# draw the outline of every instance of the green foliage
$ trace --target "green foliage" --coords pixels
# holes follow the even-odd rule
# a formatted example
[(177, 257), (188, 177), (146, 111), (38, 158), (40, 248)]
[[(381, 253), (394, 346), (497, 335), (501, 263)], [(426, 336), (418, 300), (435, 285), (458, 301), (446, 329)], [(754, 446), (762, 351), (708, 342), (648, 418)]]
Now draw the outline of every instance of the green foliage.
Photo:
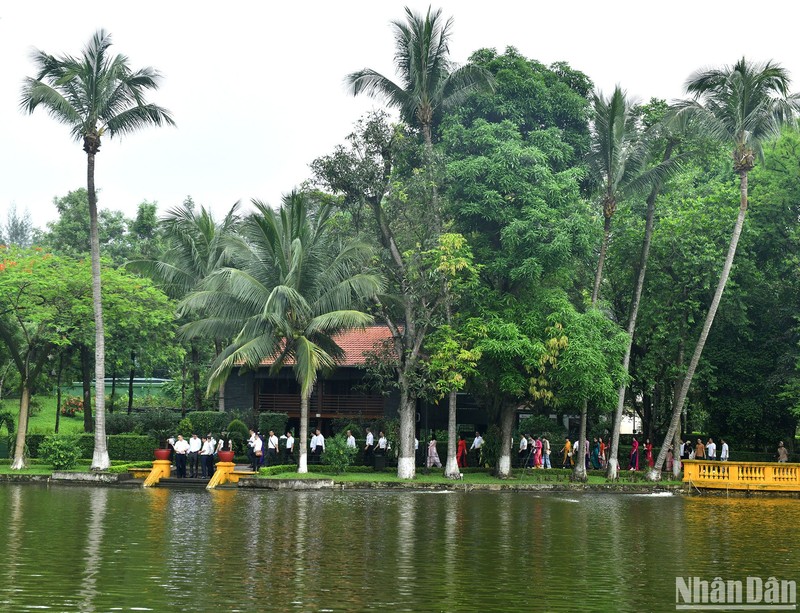
[(133, 433), (137, 428), (141, 428), (141, 421), (136, 415), (118, 411), (118, 412), (106, 414), (106, 430), (107, 434), (112, 435), (127, 433)]
[(247, 441), (250, 435), (248, 427), (242, 420), (235, 419), (227, 425), (227, 437), (232, 443), (234, 451), (238, 454), (242, 454), (247, 448)]
[(189, 417), (184, 417), (186, 418), (181, 419), (177, 426), (175, 434), (180, 434), (187, 438), (193, 434), (197, 433), (194, 428), (192, 421)]
[(225, 426), (230, 422), (230, 416), (227, 412), (213, 411), (193, 411), (190, 415), (191, 424), (195, 431), (200, 437), (210, 433), (217, 435), (225, 430)]
[(564, 432), (563, 426), (557, 422), (544, 415), (533, 415), (521, 420), (517, 430), (518, 435), (529, 434), (535, 438), (538, 436), (546, 436), (551, 442), (551, 448), (554, 444), (554, 438), (560, 438)]
[(329, 437), (325, 442), (325, 451), (321, 457), (322, 464), (331, 467), (337, 474), (346, 472), (348, 467), (352, 464), (358, 452), (357, 448), (347, 447), (346, 438), (342, 432), (332, 437)]
[[(152, 436), (142, 435), (121, 434), (107, 436), (109, 457), (113, 460), (144, 461), (153, 459), (153, 452), (157, 445), (157, 443)], [(91, 449), (93, 449), (93, 440)]]
[(180, 420), (180, 415), (172, 411), (165, 409), (156, 409), (144, 412), (140, 418), (140, 425), (142, 432), (146, 433), (155, 438), (161, 445), (165, 445), (168, 438), (176, 433), (177, 427)]
[(258, 431), (264, 434), (268, 434), (269, 431), (273, 431), (279, 437), (286, 432), (286, 425), (288, 421), (288, 414), (275, 412), (264, 412), (259, 415), (258, 427)]
[(80, 456), (80, 452), (75, 437), (70, 436), (48, 435), (43, 441), (38, 449), (39, 456), (48, 464), (52, 465), (55, 470), (66, 470), (74, 467), (77, 461)]

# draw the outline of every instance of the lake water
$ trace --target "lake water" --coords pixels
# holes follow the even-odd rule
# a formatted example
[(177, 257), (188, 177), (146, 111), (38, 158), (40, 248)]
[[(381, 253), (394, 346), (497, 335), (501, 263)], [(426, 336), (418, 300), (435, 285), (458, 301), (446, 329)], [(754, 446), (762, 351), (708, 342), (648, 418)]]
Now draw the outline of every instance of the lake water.
[(734, 579), (752, 576), (800, 580), (796, 542), (800, 532), (800, 501), (791, 499), (732, 499), (647, 495), (519, 493), (181, 491), (161, 489), (138, 490), (30, 485), (0, 485), (0, 524), (3, 528), (3, 554), (0, 558), (0, 610), (107, 611), (121, 610), (186, 611), (675, 611), (675, 576)]

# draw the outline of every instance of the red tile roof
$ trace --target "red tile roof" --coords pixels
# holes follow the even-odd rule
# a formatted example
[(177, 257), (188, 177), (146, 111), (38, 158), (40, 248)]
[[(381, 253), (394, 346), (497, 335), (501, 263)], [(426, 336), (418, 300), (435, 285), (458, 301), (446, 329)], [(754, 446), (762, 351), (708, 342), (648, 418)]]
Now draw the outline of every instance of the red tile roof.
[[(391, 340), (391, 333), (387, 326), (378, 325), (368, 327), (362, 330), (357, 329), (344, 331), (334, 335), (333, 338), (345, 354), (338, 362), (339, 367), (356, 367), (365, 365), (365, 353), (380, 350), (385, 341)], [(268, 366), (273, 364), (275, 355), (261, 361), (261, 365)], [(285, 365), (290, 366), (294, 364), (294, 360), (287, 360)]]

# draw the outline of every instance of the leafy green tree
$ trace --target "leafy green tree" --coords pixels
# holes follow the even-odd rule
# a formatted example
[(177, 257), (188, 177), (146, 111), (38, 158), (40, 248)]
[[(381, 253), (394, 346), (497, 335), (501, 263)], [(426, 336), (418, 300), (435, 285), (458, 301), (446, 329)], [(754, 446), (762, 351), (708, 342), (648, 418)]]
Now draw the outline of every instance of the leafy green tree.
[(16, 205), (12, 203), (7, 212), (7, 216), (5, 224), (0, 227), (0, 244), (13, 245), (24, 248), (30, 247), (38, 236), (31, 222), (30, 212), (26, 209), (23, 214), (18, 214)]
[(67, 343), (68, 312), (74, 292), (71, 286), (76, 276), (77, 264), (37, 251), (4, 248), (0, 254), (0, 337), (19, 376), (20, 407), (12, 469), (18, 470), (25, 467), (25, 445), (32, 387), (35, 380), (47, 365), (51, 352), (57, 347)]
[(798, 97), (789, 93), (789, 79), (787, 71), (776, 63), (754, 64), (743, 58), (732, 66), (698, 72), (691, 76), (686, 85), (687, 93), (693, 94), (693, 98), (676, 104), (675, 115), (677, 120), (694, 121), (699, 129), (711, 137), (732, 145), (733, 169), (738, 176), (740, 184), (740, 206), (719, 281), (675, 403), (669, 427), (654, 467), (648, 474), (648, 479), (659, 480), (668, 447), (676, 432), (685, 400), (715, 316), (730, 273), (748, 207), (748, 174), (753, 169), (757, 157), (763, 158), (763, 143), (779, 135), (781, 128), (793, 119), (798, 109)]
[(276, 373), (286, 366), (292, 367), (301, 389), (301, 404), (299, 473), (307, 472), (308, 403), (320, 370), (334, 368), (342, 353), (332, 336), (339, 331), (364, 326), (372, 322), (372, 316), (357, 309), (384, 288), (380, 277), (365, 271), (372, 251), (361, 243), (337, 244), (329, 231), (331, 208), (323, 205), (314, 211), (305, 194), (294, 192), (286, 197), (280, 210), (276, 211), (260, 201), (253, 201), (257, 211), (241, 223), (239, 237), (230, 243), (234, 266), (220, 269), (180, 303), (191, 313), (204, 313), (205, 317), (184, 326), (186, 335), (233, 336), (233, 342), (227, 346), (214, 363), (208, 389), (213, 390), (223, 382), (237, 363), (255, 369), (267, 358), (275, 357), (270, 371)]
[[(170, 297), (179, 300), (198, 288), (205, 279), (231, 262), (227, 242), (236, 233), (240, 218), (238, 213), (239, 203), (234, 204), (221, 221), (215, 220), (211, 211), (202, 206), (198, 212), (191, 198), (187, 198), (181, 206), (171, 209), (162, 221), (165, 242), (163, 252), (155, 258), (134, 260), (128, 263), (128, 268), (151, 277)], [(203, 396), (201, 384), (201, 361), (203, 357), (203, 341), (208, 339), (192, 338), (189, 343), (194, 408), (199, 411), (203, 406)], [(213, 337), (212, 341), (218, 357), (225, 342), (225, 337)], [(225, 410), (224, 381), (218, 388), (220, 410)], [(205, 314), (185, 311), (184, 318), (202, 318)]]
[[(98, 30), (78, 58), (67, 55), (59, 57), (36, 51), (33, 57), (38, 70), (36, 76), (27, 78), (22, 93), (21, 108), (30, 114), (40, 105), (56, 120), (69, 126), (73, 138), (82, 144), (87, 157), (87, 191), (89, 208), (93, 303), (96, 335), (95, 342), (95, 379), (100, 386), (105, 378), (105, 343), (102, 307), (99, 235), (94, 173), (95, 157), (99, 150), (102, 136), (107, 133), (109, 137), (133, 133), (149, 125), (174, 124), (173, 119), (166, 110), (151, 103), (146, 103), (144, 97), (147, 90), (157, 89), (159, 74), (152, 68), (132, 70), (125, 55), (108, 55), (111, 39), (105, 31)], [(104, 425), (105, 415), (104, 394), (97, 394), (97, 402), (94, 455), (92, 469), (105, 469), (110, 467)]]

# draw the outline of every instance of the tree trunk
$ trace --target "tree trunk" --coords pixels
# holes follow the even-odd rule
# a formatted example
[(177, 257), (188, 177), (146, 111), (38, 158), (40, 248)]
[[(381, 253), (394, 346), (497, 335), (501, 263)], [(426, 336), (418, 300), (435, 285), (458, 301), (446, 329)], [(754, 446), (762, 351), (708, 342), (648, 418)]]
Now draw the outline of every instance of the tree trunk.
[(193, 390), (194, 408), (196, 410), (202, 410), (202, 393), (200, 383), (200, 352), (193, 340), (191, 343), (191, 359), (192, 381)]
[[(226, 381), (224, 381), (219, 385), (218, 392), (218, 410), (223, 413), (226, 410), (225, 405), (225, 387)], [(215, 339), (215, 346), (216, 356), (218, 357), (223, 350), (222, 343), (219, 339)]]
[(448, 420), (448, 437), (447, 456), (445, 466), (444, 477), (457, 480), (460, 476), (460, 471), (457, 462), (457, 421), (456, 417), (457, 409), (457, 391), (451, 391), (449, 395)]
[(499, 457), (497, 461), (496, 474), (497, 477), (505, 479), (511, 477), (511, 442), (514, 418), (516, 411), (516, 407), (509, 405), (501, 408), (500, 423), (501, 436)]
[(129, 372), (128, 389), (128, 405), (127, 410), (128, 414), (131, 414), (133, 405), (134, 391), (134, 380), (136, 371), (135, 367), (135, 363), (136, 353), (132, 350), (130, 355), (131, 361), (131, 367)]
[(102, 303), (100, 249), (99, 240), (97, 206), (94, 179), (95, 153), (91, 151), (87, 155), (87, 186), (90, 221), (90, 240), (92, 279), (92, 293), (95, 328), (95, 421), (94, 453), (91, 466), (91, 470), (104, 470), (110, 467), (105, 430), (105, 343)]
[[(630, 361), (632, 348), (647, 266), (648, 262), (654, 224), (655, 203), (660, 187), (660, 183), (653, 187), (647, 200), (645, 232), (643, 240), (639, 270), (633, 296), (627, 331), (628, 335), (628, 342), (623, 360), (623, 367), (625, 374), (629, 375)], [(615, 414), (612, 435), (611, 448), (607, 466), (607, 478), (616, 479), (619, 473), (618, 451), (619, 445), (619, 437), (624, 406), (626, 385), (622, 384), (618, 391), (618, 402)], [(664, 163), (671, 158), (674, 143), (670, 140), (667, 144), (663, 158)]]
[(84, 417), (84, 432), (90, 433), (94, 431), (94, 421), (92, 418), (92, 408), (91, 367), (89, 349), (86, 345), (81, 345), (80, 350), (81, 371), (82, 379), (83, 403)]
[(575, 463), (571, 480), (575, 481), (586, 482), (588, 478), (585, 461), (586, 447), (587, 416), (588, 410), (588, 400), (584, 400), (581, 411), (581, 416), (578, 441), (573, 447), (573, 456)]
[(60, 418), (60, 412), (62, 397), (61, 384), (63, 369), (63, 353), (59, 352), (59, 362), (57, 374), (57, 383), (55, 427), (54, 430), (55, 434), (59, 434)]
[(181, 419), (185, 418), (186, 414), (186, 378), (187, 372), (186, 361), (185, 356), (182, 363), (181, 378)]
[(598, 259), (598, 263), (591, 301), (592, 305), (595, 305), (598, 300), (600, 287), (602, 279), (603, 268), (609, 242), (610, 238), (611, 224), (611, 217), (605, 217), (604, 224), (604, 230), (600, 253)]
[(308, 473), (307, 455), (308, 447), (308, 421), (309, 397), (305, 394), (301, 394), (301, 412), (300, 416), (299, 447), (299, 452), (298, 473)]
[(18, 423), (15, 446), (14, 457), (10, 468), (13, 470), (20, 470), (26, 468), (25, 447), (29, 416), (30, 392), (27, 377), (23, 376), (23, 380), (20, 387), (20, 406)]
[(647, 480), (656, 481), (660, 480), (661, 474), (660, 468), (664, 462), (668, 444), (673, 439), (679, 423), (682, 410), (705, 344), (721, 300), (732, 266), (746, 214), (748, 203), (748, 172), (743, 170), (740, 174), (740, 207), (739, 211), (720, 278), (687, 371), (680, 387), (679, 395), (673, 409), (669, 427), (653, 470), (647, 472)]
[(397, 477), (403, 479), (413, 479), (416, 472), (414, 442), (414, 431), (416, 412), (416, 399), (410, 394), (408, 382), (401, 376), (399, 381), (400, 387), (400, 397), (399, 416), (400, 420), (399, 435), (399, 447)]

